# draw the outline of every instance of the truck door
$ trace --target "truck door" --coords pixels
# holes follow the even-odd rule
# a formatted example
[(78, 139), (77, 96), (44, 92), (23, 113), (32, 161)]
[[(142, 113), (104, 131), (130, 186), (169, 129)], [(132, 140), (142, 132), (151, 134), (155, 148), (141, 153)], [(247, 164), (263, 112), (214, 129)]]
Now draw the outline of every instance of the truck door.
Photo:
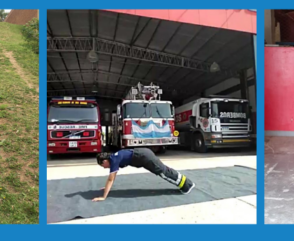
[(209, 117), (210, 115), (209, 102), (205, 102), (201, 104), (200, 103), (199, 110), (199, 117), (198, 122), (202, 131), (206, 132), (210, 132), (210, 128)]

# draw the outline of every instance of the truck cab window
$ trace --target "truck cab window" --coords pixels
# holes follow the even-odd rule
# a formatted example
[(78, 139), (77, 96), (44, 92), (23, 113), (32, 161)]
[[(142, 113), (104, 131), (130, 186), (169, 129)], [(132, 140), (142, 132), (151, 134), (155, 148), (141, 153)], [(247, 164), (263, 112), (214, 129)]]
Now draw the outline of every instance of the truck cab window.
[(150, 106), (148, 103), (147, 105), (144, 103), (127, 103), (123, 105), (123, 118), (149, 118), (150, 116)]
[(204, 103), (200, 105), (200, 116), (206, 118), (210, 117), (209, 116), (209, 105), (208, 103)]
[(55, 103), (51, 104), (49, 108), (48, 121), (49, 123), (53, 122), (58, 123), (85, 123), (98, 122), (98, 113), (97, 106), (92, 104), (82, 105), (59, 105)]

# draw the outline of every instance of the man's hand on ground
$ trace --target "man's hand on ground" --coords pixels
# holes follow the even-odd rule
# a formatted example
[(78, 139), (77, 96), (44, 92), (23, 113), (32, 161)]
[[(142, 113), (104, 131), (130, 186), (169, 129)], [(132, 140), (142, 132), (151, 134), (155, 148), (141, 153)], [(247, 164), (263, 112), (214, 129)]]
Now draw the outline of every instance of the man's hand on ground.
[(103, 197), (97, 197), (91, 200), (94, 202), (103, 201), (106, 199)]

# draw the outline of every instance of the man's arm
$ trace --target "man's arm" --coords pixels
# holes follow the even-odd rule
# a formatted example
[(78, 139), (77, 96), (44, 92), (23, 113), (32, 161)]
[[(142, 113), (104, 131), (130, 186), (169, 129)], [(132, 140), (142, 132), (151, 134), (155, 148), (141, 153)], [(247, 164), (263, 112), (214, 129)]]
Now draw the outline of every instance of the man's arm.
[(115, 180), (117, 172), (113, 172), (112, 174), (111, 172), (108, 178), (105, 186), (103, 198), (106, 199), (111, 188)]
[(111, 172), (108, 178), (105, 186), (104, 193), (103, 197), (98, 197), (93, 199), (92, 201), (102, 201), (106, 199), (109, 193), (109, 191), (110, 191), (116, 177), (117, 172), (113, 172), (112, 174)]

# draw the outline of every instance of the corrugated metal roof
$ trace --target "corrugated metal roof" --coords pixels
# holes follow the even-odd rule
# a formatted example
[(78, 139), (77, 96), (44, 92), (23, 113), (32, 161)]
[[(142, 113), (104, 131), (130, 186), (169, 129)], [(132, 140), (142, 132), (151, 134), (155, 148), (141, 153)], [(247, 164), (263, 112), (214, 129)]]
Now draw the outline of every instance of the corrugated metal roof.
[[(120, 43), (124, 46), (138, 47), (148, 50), (156, 51), (160, 53), (183, 57), (199, 61), (206, 64), (218, 63), (222, 70), (228, 70), (234, 72), (254, 66), (254, 54), (251, 34), (228, 30), (168, 21), (100, 10), (95, 10), (95, 18), (97, 25), (95, 30), (90, 18), (91, 10), (48, 10), (48, 38), (72, 37), (76, 39), (94, 37), (101, 40), (107, 40)], [(48, 74), (48, 95), (55, 95), (59, 92), (68, 95), (90, 95), (94, 83), (98, 83), (99, 95), (117, 98), (122, 98), (126, 93), (131, 85), (136, 85), (137, 81), (156, 82), (163, 86), (164, 92), (164, 98), (172, 100), (186, 98), (201, 91), (230, 77), (223, 71), (215, 73), (211, 73), (199, 70), (161, 64), (157, 62), (149, 62), (137, 59), (119, 56), (107, 55), (99, 52), (99, 61), (94, 65), (87, 60), (87, 51), (48, 51), (47, 64)], [(180, 94), (174, 97), (171, 93), (174, 88)], [(52, 73), (63, 73), (57, 76)]]

